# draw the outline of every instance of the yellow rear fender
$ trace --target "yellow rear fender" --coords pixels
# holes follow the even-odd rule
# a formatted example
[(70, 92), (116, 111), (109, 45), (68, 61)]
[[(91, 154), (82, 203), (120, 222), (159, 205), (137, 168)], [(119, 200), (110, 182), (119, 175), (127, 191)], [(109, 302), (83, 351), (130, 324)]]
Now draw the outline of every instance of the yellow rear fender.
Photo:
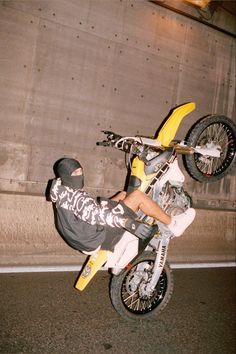
[(107, 261), (108, 253), (110, 251), (100, 250), (99, 251), (89, 257), (89, 259), (84, 268), (77, 281), (75, 285), (75, 288), (81, 291), (85, 288), (97, 272), (104, 264)]
[(157, 138), (157, 141), (163, 145), (161, 146), (168, 147), (170, 143), (173, 139), (174, 139), (179, 126), (183, 118), (188, 114), (194, 110), (196, 106), (194, 102), (190, 102), (180, 106), (174, 109), (172, 113), (163, 126), (160, 131)]

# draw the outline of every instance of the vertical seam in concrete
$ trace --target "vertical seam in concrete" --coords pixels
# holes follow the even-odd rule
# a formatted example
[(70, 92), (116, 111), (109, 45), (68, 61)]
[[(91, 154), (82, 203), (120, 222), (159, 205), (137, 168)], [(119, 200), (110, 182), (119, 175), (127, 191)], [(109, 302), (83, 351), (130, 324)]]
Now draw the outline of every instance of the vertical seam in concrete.
[[(37, 49), (37, 45), (39, 36), (41, 19), (39, 18), (38, 17), (37, 35), (36, 33), (35, 40), (32, 55), (32, 61), (31, 76), (29, 85), (29, 89), (25, 100), (25, 104), (24, 115), (26, 115), (25, 119), (26, 117), (27, 119), (27, 109), (29, 109), (29, 105), (30, 97), (31, 97), (34, 84), (34, 75), (35, 61)], [(32, 156), (32, 144), (30, 144), (28, 159), (27, 163), (26, 180), (29, 180), (29, 178), (30, 168), (29, 170), (30, 163)], [(24, 137), (26, 133), (26, 126), (24, 128)], [(26, 124), (27, 126), (26, 118), (25, 121), (25, 126)], [(29, 119), (32, 121), (33, 119), (33, 117)]]

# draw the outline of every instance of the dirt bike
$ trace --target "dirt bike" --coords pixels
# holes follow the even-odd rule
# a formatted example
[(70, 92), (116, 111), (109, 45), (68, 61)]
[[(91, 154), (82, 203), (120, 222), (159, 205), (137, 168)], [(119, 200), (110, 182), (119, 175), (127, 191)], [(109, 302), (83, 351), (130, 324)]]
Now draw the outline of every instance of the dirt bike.
[[(183, 188), (185, 178), (178, 165), (177, 154), (182, 154), (185, 166), (191, 177), (201, 182), (207, 182), (216, 181), (224, 177), (231, 169), (235, 160), (236, 142), (235, 125), (230, 119), (224, 116), (211, 115), (198, 120), (195, 125), (190, 128), (185, 141), (174, 141), (175, 136), (182, 119), (188, 114), (195, 109), (195, 103), (191, 102), (175, 108), (160, 129), (156, 137), (152, 138), (139, 136), (131, 137), (124, 137), (109, 131), (104, 131), (107, 139), (97, 144), (103, 146), (110, 146), (128, 153), (130, 164), (130, 174), (127, 192), (138, 188), (149, 196), (160, 205), (163, 210), (170, 215), (180, 214), (190, 207), (192, 203), (191, 198)], [(76, 288), (82, 291), (102, 266), (111, 270), (112, 276), (110, 284), (110, 296), (113, 306), (120, 315), (127, 320), (143, 320), (155, 316), (164, 309), (171, 297), (173, 290), (173, 276), (170, 266), (166, 260), (169, 243), (173, 236), (167, 227), (139, 211), (136, 218), (144, 227), (135, 232), (123, 231), (123, 235), (116, 244), (113, 252), (102, 249), (91, 254), (80, 275), (75, 285)]]

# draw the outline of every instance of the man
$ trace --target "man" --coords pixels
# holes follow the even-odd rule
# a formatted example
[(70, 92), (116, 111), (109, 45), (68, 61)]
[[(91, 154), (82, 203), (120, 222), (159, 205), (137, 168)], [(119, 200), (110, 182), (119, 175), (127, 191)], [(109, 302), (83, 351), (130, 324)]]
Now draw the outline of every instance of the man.
[(170, 232), (175, 236), (180, 236), (195, 218), (195, 210), (191, 208), (184, 213), (176, 216), (169, 216), (151, 199), (143, 192), (136, 190), (128, 194), (121, 192), (111, 199), (101, 199), (100, 202), (91, 197), (83, 190), (84, 184), (84, 179), (82, 166), (77, 160), (70, 158), (64, 158), (57, 161), (54, 166), (55, 173), (58, 178), (53, 181), (50, 192), (51, 199), (55, 206), (56, 225), (59, 232), (68, 243), (72, 247), (85, 253), (89, 253), (102, 246), (106, 238), (106, 233), (116, 230), (121, 230), (126, 229), (132, 232), (137, 227), (136, 212), (140, 209), (147, 215), (156, 219), (167, 226)]

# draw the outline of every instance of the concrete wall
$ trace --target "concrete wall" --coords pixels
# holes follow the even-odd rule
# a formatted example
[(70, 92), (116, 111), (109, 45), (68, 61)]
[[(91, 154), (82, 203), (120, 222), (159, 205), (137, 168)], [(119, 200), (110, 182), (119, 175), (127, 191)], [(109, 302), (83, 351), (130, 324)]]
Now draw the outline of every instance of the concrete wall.
[[(1, 234), (0, 243), (0, 267), (31, 265), (73, 265), (80, 264), (86, 259), (84, 255), (68, 247), (60, 237), (55, 230), (53, 213), (51, 204), (42, 197), (35, 196), (0, 194), (0, 212), (1, 216), (0, 223)], [(182, 237), (174, 239), (171, 243), (168, 258), (171, 262), (177, 262), (181, 263), (186, 262), (226, 262), (235, 260), (235, 233), (236, 229), (234, 212), (214, 211), (210, 211), (197, 210), (197, 216), (194, 222)]]
[[(126, 173), (124, 157), (122, 153), (96, 147), (95, 142), (102, 138), (101, 129), (114, 130), (121, 134), (139, 134), (153, 135), (171, 108), (186, 101), (196, 101), (197, 110), (184, 121), (177, 138), (182, 138), (195, 120), (209, 113), (225, 114), (235, 121), (235, 38), (215, 30), (167, 9), (146, 1), (112, 0), (34, 0), (0, 1), (0, 123), (0, 189), (1, 211), (0, 252), (2, 265), (8, 262), (28, 263), (64, 261), (60, 254), (66, 254), (64, 259), (74, 260), (75, 253), (64, 247), (53, 229), (51, 209), (44, 197), (48, 180), (53, 177), (52, 164), (59, 158), (66, 155), (79, 158), (85, 169), (87, 190), (93, 195), (110, 195), (123, 188)], [(201, 184), (192, 180), (186, 175), (186, 188), (194, 198), (195, 207), (208, 209), (200, 212), (192, 231), (197, 235), (188, 245), (188, 249), (178, 249), (178, 257), (198, 259), (194, 251), (199, 239), (202, 247), (207, 239), (213, 250), (207, 257), (204, 250), (199, 253), (199, 259), (215, 259), (214, 251), (219, 259), (233, 259), (232, 242), (236, 189), (235, 176), (233, 172), (220, 182), (213, 184)], [(218, 10), (212, 21), (216, 24), (219, 17), (236, 28), (229, 15)], [(206, 222), (209, 230), (208, 236), (196, 230)], [(213, 237), (217, 234), (218, 244), (211, 245)], [(222, 240), (226, 240), (224, 252), (221, 247)], [(216, 228), (216, 233), (210, 233), (213, 224)]]

